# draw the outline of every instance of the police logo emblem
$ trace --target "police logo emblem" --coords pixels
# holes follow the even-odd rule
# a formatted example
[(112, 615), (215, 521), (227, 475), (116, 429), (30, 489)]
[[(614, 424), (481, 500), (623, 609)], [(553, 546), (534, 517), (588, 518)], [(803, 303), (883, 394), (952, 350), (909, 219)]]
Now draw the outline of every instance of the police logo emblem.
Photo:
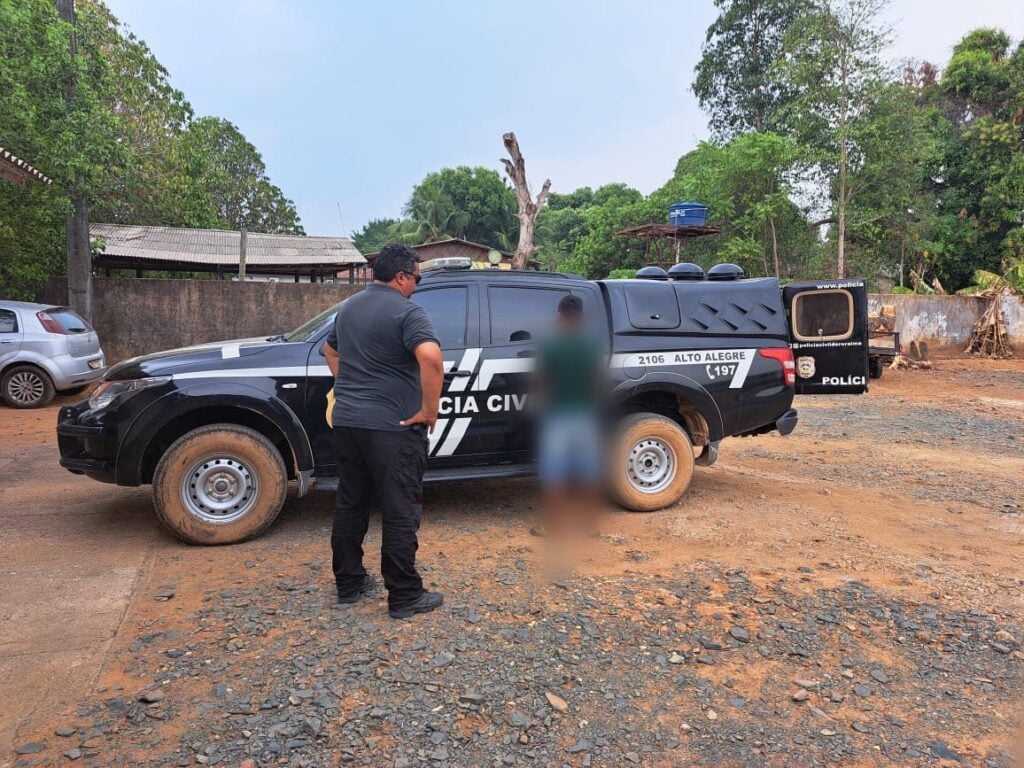
[(816, 370), (814, 358), (809, 356), (799, 357), (797, 361), (797, 371), (800, 377), (807, 379), (813, 377)]

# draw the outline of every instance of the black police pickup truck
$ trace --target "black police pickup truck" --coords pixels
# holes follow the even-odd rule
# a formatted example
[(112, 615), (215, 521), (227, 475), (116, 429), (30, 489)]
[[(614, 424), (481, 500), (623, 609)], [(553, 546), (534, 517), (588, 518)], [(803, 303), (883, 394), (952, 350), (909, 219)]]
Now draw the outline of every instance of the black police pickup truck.
[[(794, 394), (866, 392), (868, 381), (867, 303), (864, 282), (855, 279), (781, 286), (773, 279), (744, 279), (738, 266), (722, 264), (704, 273), (695, 265), (677, 265), (668, 272), (647, 267), (633, 280), (590, 281), (566, 274), (468, 269), (468, 262), (424, 270), (422, 283), (412, 298), (431, 316), (444, 351), (445, 383), (437, 426), (430, 439), (429, 481), (521, 476), (532, 473), (531, 440), (524, 413), (537, 337), (551, 326), (557, 302), (570, 292), (582, 298), (591, 329), (607, 343), (612, 410), (617, 419), (609, 481), (614, 497), (629, 510), (650, 511), (674, 503), (686, 492), (695, 464), (713, 464), (723, 437), (792, 431), (797, 423)], [(322, 350), (335, 313), (333, 308), (283, 336), (202, 345), (129, 359), (112, 368), (88, 401), (61, 409), (57, 428), (62, 465), (71, 472), (126, 486), (152, 484), (157, 516), (176, 536), (196, 544), (226, 544), (253, 538), (269, 526), (283, 506), (289, 481), (295, 480), (299, 496), (314, 488), (336, 488), (333, 450), (325, 414), (325, 398), (332, 381)]]

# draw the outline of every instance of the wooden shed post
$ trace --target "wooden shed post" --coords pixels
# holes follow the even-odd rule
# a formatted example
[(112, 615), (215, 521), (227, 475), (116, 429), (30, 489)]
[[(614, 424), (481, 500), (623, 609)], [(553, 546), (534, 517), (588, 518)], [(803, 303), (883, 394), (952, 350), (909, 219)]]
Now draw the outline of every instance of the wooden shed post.
[(239, 267), (238, 276), (240, 282), (244, 282), (246, 278), (246, 257), (247, 235), (245, 226), (243, 225), (240, 231), (239, 262)]

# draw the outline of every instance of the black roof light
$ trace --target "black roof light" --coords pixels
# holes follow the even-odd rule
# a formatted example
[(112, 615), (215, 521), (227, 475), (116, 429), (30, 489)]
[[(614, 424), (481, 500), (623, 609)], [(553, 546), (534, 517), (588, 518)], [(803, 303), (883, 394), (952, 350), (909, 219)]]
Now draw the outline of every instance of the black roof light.
[(670, 267), (667, 274), (670, 280), (693, 281), (699, 281), (704, 279), (705, 275), (704, 271), (699, 265), (692, 263), (677, 263)]
[(668, 274), (660, 267), (651, 265), (653, 266), (646, 266), (638, 270), (635, 275), (637, 279), (660, 280), (668, 280)]
[(707, 279), (710, 281), (725, 281), (738, 280), (744, 278), (745, 274), (743, 269), (736, 264), (728, 263), (721, 263), (710, 268), (707, 273)]

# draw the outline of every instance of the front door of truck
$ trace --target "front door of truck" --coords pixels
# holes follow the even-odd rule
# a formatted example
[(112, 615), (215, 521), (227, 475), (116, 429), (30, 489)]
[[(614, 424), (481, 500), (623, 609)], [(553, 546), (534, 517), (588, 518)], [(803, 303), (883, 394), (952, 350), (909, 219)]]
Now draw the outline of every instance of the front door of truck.
[(866, 286), (861, 279), (793, 283), (782, 288), (796, 370), (796, 394), (859, 394), (868, 391), (868, 335)]

